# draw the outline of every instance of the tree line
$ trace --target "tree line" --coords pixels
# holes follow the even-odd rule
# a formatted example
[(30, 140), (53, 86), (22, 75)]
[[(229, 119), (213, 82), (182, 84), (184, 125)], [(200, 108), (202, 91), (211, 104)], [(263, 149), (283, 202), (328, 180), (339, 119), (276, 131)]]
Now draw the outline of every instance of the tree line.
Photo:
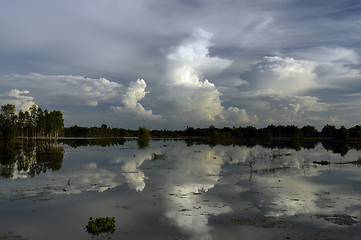
[(47, 110), (43, 110), (35, 105), (31, 106), (28, 111), (23, 111), (21, 110), (17, 113), (15, 105), (11, 104), (7, 104), (0, 107), (0, 137), (2, 138), (9, 139), (17, 137), (28, 138), (39, 137), (56, 138), (63, 135), (64, 131), (64, 123), (63, 116), (61, 111), (56, 110), (49, 112)]
[(361, 126), (359, 125), (349, 128), (342, 126), (338, 128), (333, 125), (325, 125), (320, 132), (313, 126), (308, 125), (300, 128), (294, 125), (278, 126), (272, 125), (262, 128), (258, 128), (251, 126), (228, 127), (218, 128), (212, 125), (206, 128), (195, 128), (187, 126), (185, 130), (149, 130), (144, 127), (140, 127), (136, 130), (120, 128), (112, 128), (103, 123), (100, 127), (81, 127), (76, 125), (69, 127), (64, 127), (64, 122), (62, 112), (57, 110), (49, 112), (35, 105), (31, 106), (27, 112), (20, 111), (17, 113), (15, 105), (11, 104), (1, 105), (0, 120), (0, 138), (6, 138), (23, 137), (27, 138), (38, 137), (42, 137), (55, 138), (60, 136), (71, 137), (130, 137), (149, 138), (149, 137), (158, 138), (206, 137), (218, 139), (249, 141), (265, 141), (271, 139), (290, 139), (295, 141), (306, 138), (326, 138), (343, 140), (350, 139), (361, 139)]
[(76, 125), (64, 129), (64, 135), (68, 137), (142, 137), (145, 133), (154, 138), (170, 138), (193, 137), (206, 137), (224, 139), (234, 139), (247, 141), (271, 139), (289, 139), (294, 140), (306, 138), (321, 138), (338, 139), (343, 140), (353, 138), (361, 139), (361, 126), (359, 125), (347, 129), (346, 127), (342, 126), (338, 128), (333, 125), (325, 125), (320, 132), (313, 126), (308, 125), (300, 128), (294, 125), (289, 125), (285, 126), (279, 125), (278, 126), (272, 125), (262, 128), (258, 128), (251, 126), (228, 127), (218, 128), (212, 125), (206, 128), (198, 128), (188, 127), (184, 130), (148, 130), (144, 127), (140, 127), (136, 130), (117, 128), (111, 128), (104, 124), (100, 127), (80, 127)]
[(230, 138), (244, 140), (253, 140), (276, 139), (295, 139), (293, 140), (304, 138), (334, 138), (342, 140), (353, 138), (361, 138), (361, 126), (359, 125), (348, 129), (343, 126), (338, 128), (328, 124), (319, 131), (313, 126), (308, 125), (300, 128), (294, 125), (289, 125), (285, 126), (279, 125), (278, 126), (272, 125), (262, 128), (258, 128), (251, 126), (241, 127), (228, 127), (218, 128), (212, 125), (207, 128), (199, 128), (187, 127), (184, 131), (156, 130), (151, 131), (151, 136), (162, 137), (170, 136), (175, 137), (200, 137), (198, 136), (217, 138)]

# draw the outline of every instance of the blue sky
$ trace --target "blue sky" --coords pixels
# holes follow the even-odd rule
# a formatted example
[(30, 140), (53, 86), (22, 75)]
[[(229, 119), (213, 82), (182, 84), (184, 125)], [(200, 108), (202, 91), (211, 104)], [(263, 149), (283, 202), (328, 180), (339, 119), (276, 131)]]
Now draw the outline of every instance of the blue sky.
[(20, 109), (25, 110), (34, 103), (43, 108), (50, 110), (57, 109), (63, 112), (66, 125), (99, 126), (104, 123), (112, 127), (135, 128), (142, 126), (154, 129), (182, 129), (187, 126), (206, 127), (212, 124), (216, 126), (251, 126), (262, 127), (271, 124), (313, 125), (319, 128), (327, 124), (350, 127), (361, 123), (361, 82), (360, 63), (361, 23), (361, 5), (359, 1), (335, 0), (331, 1), (283, 0), (198, 1), (144, 0), (61, 1), (45, 0), (4, 0), (0, 8), (0, 104), (13, 103)]

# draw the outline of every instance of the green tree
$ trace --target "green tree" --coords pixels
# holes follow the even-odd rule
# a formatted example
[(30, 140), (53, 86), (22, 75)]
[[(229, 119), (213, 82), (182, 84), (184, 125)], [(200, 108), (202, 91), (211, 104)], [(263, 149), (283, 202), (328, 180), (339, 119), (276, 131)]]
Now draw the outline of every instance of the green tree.
[(1, 105), (0, 124), (1, 135), (3, 138), (10, 139), (16, 136), (16, 119), (17, 118), (16, 113), (16, 109), (15, 105), (11, 104), (7, 104), (2, 106)]
[(45, 113), (47, 113), (47, 110), (45, 110), (45, 112), (39, 107), (36, 112), (35, 116), (34, 117), (36, 129), (36, 134), (39, 136), (44, 136), (45, 134), (45, 124), (46, 126), (45, 119)]
[(137, 141), (139, 149), (144, 149), (148, 147), (149, 146), (150, 136), (150, 131), (144, 127), (139, 127), (138, 132), (138, 137)]
[(17, 122), (17, 126), (20, 131), (20, 136), (23, 137), (24, 137), (25, 134), (26, 124), (27, 121), (25, 113), (23, 111), (19, 111), (18, 118), (16, 124)]
[(337, 130), (335, 126), (333, 125), (328, 125), (327, 123), (326, 127), (325, 125), (321, 131), (322, 136), (324, 137), (331, 138), (336, 138), (337, 134)]
[(64, 126), (63, 116), (61, 112), (57, 110), (55, 110), (46, 115), (45, 123), (46, 121), (46, 131), (48, 136), (51, 137), (57, 137), (62, 135)]
[(1, 106), (1, 113), (2, 115), (5, 119), (6, 120), (10, 121), (14, 123), (16, 118), (16, 109), (15, 105), (11, 104), (8, 104)]
[(343, 126), (341, 126), (339, 130), (338, 128), (336, 135), (337, 139), (344, 140), (348, 138), (349, 136), (349, 131)]
[(302, 126), (301, 131), (304, 137), (316, 137), (318, 136), (318, 132), (314, 126), (313, 126), (308, 125), (303, 127)]
[(138, 132), (138, 137), (142, 139), (150, 139), (151, 135), (150, 136), (150, 132), (147, 128), (143, 127), (139, 127)]

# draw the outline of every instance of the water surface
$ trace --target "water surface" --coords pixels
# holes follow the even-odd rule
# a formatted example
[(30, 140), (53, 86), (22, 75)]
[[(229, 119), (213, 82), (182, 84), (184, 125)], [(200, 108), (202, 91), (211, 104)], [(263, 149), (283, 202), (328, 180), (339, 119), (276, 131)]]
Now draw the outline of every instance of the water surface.
[[(13, 149), (9, 152), (3, 150), (1, 154), (0, 239), (188, 239), (360, 239), (361, 195), (361, 168), (354, 162), (361, 157), (361, 151), (349, 150), (342, 154), (326, 150), (321, 143), (311, 149), (271, 148), (252, 146), (192, 144), (188, 142), (172, 140), (154, 141), (142, 146), (134, 140), (119, 140), (114, 143), (90, 144), (75, 142), (36, 145)], [(105, 233), (98, 236), (89, 235), (85, 230), (89, 217), (102, 217), (115, 216), (116, 222), (115, 233)]]

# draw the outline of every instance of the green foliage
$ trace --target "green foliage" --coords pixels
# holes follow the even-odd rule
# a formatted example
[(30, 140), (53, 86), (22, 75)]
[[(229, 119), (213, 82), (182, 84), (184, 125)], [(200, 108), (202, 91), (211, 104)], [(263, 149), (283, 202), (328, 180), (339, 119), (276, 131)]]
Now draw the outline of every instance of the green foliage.
[(337, 130), (335, 126), (331, 125), (326, 124), (328, 125), (324, 126), (321, 132), (322, 136), (325, 137), (332, 138), (336, 138), (337, 136)]
[(115, 230), (115, 222), (116, 222), (114, 217), (104, 217), (106, 218), (99, 217), (94, 220), (93, 220), (90, 216), (89, 221), (86, 227), (86, 231), (90, 234), (94, 235), (98, 235), (103, 232), (109, 232), (113, 233)]
[(151, 135), (150, 136), (150, 131), (144, 127), (139, 127), (138, 132), (138, 137), (137, 141), (139, 149), (143, 149), (148, 148)]
[(16, 118), (17, 118), (15, 113), (16, 109), (15, 110), (15, 105), (10, 104), (6, 104), (6, 105), (1, 106), (0, 125), (1, 136), (4, 138), (9, 139), (13, 138), (16, 134), (16, 127), (15, 122), (16, 124)]
[(6, 119), (5, 120), (11, 121), (15, 121), (16, 117), (16, 112), (15, 114), (16, 109), (15, 105), (11, 104), (8, 104), (1, 106), (1, 112), (2, 116)]
[(106, 125), (107, 124), (102, 124), (101, 127), (82, 127), (75, 125), (64, 129), (64, 135), (68, 137), (128, 137), (135, 136), (135, 130), (128, 130), (120, 128), (111, 128)]
[(11, 104), (7, 104), (2, 106), (1, 105), (0, 124), (0, 133), (2, 138), (9, 139), (20, 136), (21, 137), (27, 137), (29, 138), (37, 136), (42, 137), (57, 137), (63, 135), (64, 122), (62, 112), (55, 110), (49, 113), (47, 110), (43, 111), (35, 105), (30, 107), (29, 111), (20, 111), (17, 115), (15, 105)]
[(138, 137), (141, 139), (150, 139), (150, 132), (147, 128), (143, 127), (139, 127), (138, 132), (139, 132)]

